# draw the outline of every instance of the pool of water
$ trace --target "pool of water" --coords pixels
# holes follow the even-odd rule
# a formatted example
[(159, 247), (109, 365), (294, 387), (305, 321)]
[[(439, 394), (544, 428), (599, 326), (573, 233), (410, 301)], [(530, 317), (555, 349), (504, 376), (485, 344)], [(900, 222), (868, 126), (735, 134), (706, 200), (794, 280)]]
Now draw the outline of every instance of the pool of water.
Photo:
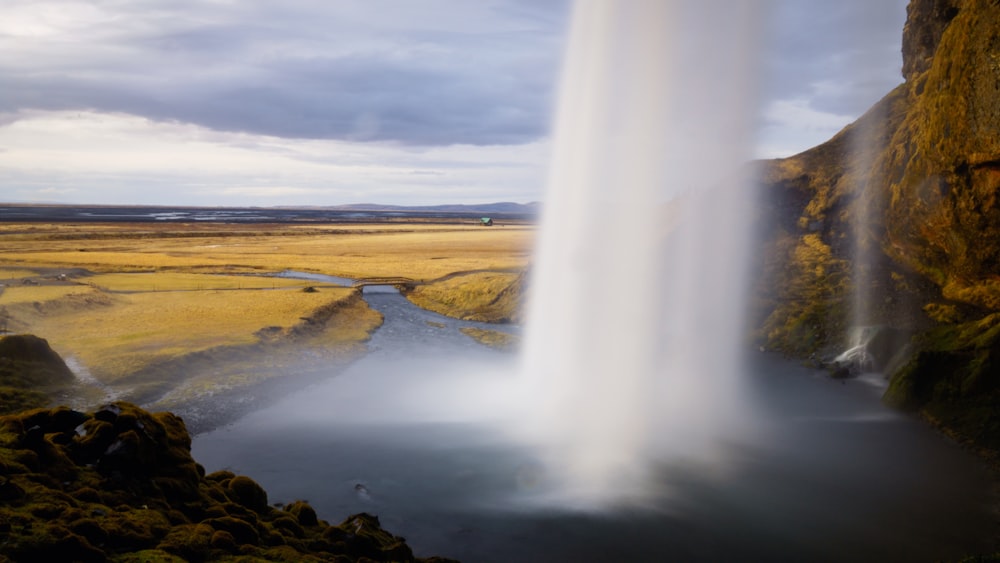
[(753, 436), (728, 444), (715, 465), (664, 461), (655, 474), (656, 493), (645, 503), (595, 510), (550, 500), (559, 478), (547, 471), (543, 454), (511, 438), (490, 405), (505, 404), (504, 388), (517, 369), (516, 358), (478, 346), (457, 330), (466, 324), (419, 310), (397, 294), (365, 296), (387, 319), (371, 341), (371, 352), (341, 374), (289, 396), (230, 425), (195, 437), (192, 453), (210, 471), (227, 468), (258, 480), (276, 503), (306, 498), (326, 520), (337, 522), (356, 511), (376, 514), (387, 529), (405, 537), (418, 556), (441, 555), (469, 561), (716, 561), (725, 560), (812, 561), (931, 561), (996, 550), (991, 475), (973, 458), (919, 422), (888, 410), (878, 401), (879, 388), (860, 381), (841, 382), (765, 353), (748, 360), (746, 398), (756, 413)]

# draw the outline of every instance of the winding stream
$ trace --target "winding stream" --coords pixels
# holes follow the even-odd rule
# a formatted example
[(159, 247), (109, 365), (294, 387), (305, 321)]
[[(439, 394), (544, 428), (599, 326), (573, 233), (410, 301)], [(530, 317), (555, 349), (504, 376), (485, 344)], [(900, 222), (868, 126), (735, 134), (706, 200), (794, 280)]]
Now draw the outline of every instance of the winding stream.
[(361, 511), (377, 514), (386, 529), (405, 537), (418, 556), (441, 555), (469, 561), (719, 561), (723, 560), (816, 561), (933, 561), (995, 551), (996, 520), (991, 476), (976, 460), (919, 422), (887, 410), (878, 400), (879, 390), (861, 381), (835, 382), (815, 372), (763, 353), (751, 360), (749, 393), (761, 417), (754, 439), (729, 445), (725, 462), (710, 468), (670, 464), (658, 475), (663, 490), (645, 506), (595, 512), (541, 502), (551, 479), (536, 453), (512, 440), (487, 416), (470, 416), (488, 409), (495, 384), (516, 371), (516, 358), (484, 348), (457, 330), (462, 326), (491, 326), (454, 320), (419, 309), (393, 290), (378, 292), (366, 287), (366, 301), (385, 316), (385, 324), (371, 337), (369, 354), (338, 375), (290, 395), (223, 428), (194, 437), (193, 455), (210, 471), (226, 468), (252, 477), (266, 487), (271, 503), (307, 499), (325, 519), (335, 522)]

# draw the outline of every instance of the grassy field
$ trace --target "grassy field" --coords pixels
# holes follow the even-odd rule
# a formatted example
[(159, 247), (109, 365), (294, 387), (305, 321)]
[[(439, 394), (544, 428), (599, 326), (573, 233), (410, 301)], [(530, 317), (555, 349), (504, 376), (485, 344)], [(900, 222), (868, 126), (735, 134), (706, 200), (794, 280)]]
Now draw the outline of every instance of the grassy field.
[(82, 268), (92, 272), (130, 272), (174, 270), (214, 273), (271, 272), (290, 269), (354, 278), (400, 276), (420, 280), (433, 280), (456, 272), (480, 269), (522, 269), (527, 263), (533, 236), (532, 227), (515, 226), (487, 228), (463, 225), (354, 225), (323, 228), (288, 225), (262, 225), (254, 231), (234, 224), (228, 231), (215, 224), (206, 229), (201, 225), (160, 225), (139, 224), (131, 231), (124, 225), (57, 225), (46, 231), (43, 225), (20, 226), (7, 224), (0, 227), (4, 247), (0, 254), (0, 266), (17, 267)]
[(34, 271), (12, 268), (0, 268), (0, 283), (9, 282), (37, 275)]
[(466, 320), (493, 322), (519, 322), (521, 313), (520, 308), (522, 297), (523, 270), (515, 272), (476, 272), (454, 276), (425, 285), (418, 286), (407, 295), (410, 300), (421, 307), (449, 316)]
[(210, 290), (303, 288), (317, 285), (316, 282), (294, 279), (249, 275), (218, 275), (177, 272), (160, 272), (153, 276), (148, 273), (132, 273), (100, 274), (78, 280), (83, 283), (114, 292), (140, 292)]
[(298, 324), (316, 310), (348, 297), (353, 291), (347, 288), (328, 288), (312, 293), (293, 290), (247, 290), (161, 291), (111, 295), (93, 287), (80, 291), (27, 310), (14, 309), (13, 315), (28, 322), (30, 331), (47, 337), (56, 350), (65, 350), (85, 364), (93, 375), (105, 383), (110, 383), (157, 362), (217, 347), (253, 345), (260, 341), (258, 332), (270, 327), (283, 332)]
[(425, 283), (408, 296), (422, 306), (461, 318), (510, 321), (510, 286), (526, 266), (534, 230), (525, 226), (490, 228), (466, 225), (394, 224), (333, 225), (119, 224), (0, 224), (0, 328), (43, 336), (90, 384), (69, 394), (85, 404), (109, 396), (129, 398), (144, 404), (173, 408), (226, 392), (235, 393), (277, 378), (348, 360), (364, 350), (364, 342), (381, 321), (381, 316), (367, 307), (355, 290), (328, 284), (266, 276), (286, 269), (351, 278), (402, 277)]

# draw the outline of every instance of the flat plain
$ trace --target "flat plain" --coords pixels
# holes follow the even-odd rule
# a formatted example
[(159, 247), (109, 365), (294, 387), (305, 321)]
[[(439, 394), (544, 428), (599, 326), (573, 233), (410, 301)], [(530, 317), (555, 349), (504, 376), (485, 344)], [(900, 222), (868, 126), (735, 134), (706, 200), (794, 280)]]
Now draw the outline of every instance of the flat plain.
[(214, 396), (270, 386), (345, 363), (365, 351), (364, 342), (381, 323), (381, 315), (368, 307), (357, 290), (328, 283), (273, 276), (287, 270), (355, 279), (389, 277), (411, 279), (417, 288), (409, 294), (414, 303), (452, 316), (488, 320), (511, 320), (516, 303), (499, 295), (519, 279), (528, 263), (534, 232), (530, 225), (484, 227), (473, 224), (295, 224), (155, 223), (0, 223), (0, 329), (15, 333), (31, 333), (46, 339), (77, 373), (80, 384), (58, 398), (84, 408), (108, 398), (122, 398), (157, 408), (207, 407)]

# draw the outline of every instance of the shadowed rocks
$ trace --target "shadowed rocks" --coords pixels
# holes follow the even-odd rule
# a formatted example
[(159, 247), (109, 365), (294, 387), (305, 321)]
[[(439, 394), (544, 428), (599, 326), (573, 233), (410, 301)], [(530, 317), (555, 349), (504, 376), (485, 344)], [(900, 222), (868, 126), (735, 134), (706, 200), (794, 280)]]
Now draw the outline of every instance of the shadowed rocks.
[(365, 514), (354, 515), (335, 527), (325, 521), (304, 501), (296, 501), (281, 509), (269, 505), (267, 493), (252, 479), (225, 471), (208, 474), (190, 455), (191, 440), (182, 420), (171, 413), (150, 413), (126, 402), (115, 402), (88, 414), (66, 408), (38, 409), (0, 417), (0, 529), (4, 536), (3, 556), (12, 561), (96, 561), (121, 560), (127, 553), (146, 561), (214, 561), (240, 556), (249, 561), (352, 561), (364, 558), (377, 561), (418, 561), (403, 539), (382, 530), (376, 517)]

